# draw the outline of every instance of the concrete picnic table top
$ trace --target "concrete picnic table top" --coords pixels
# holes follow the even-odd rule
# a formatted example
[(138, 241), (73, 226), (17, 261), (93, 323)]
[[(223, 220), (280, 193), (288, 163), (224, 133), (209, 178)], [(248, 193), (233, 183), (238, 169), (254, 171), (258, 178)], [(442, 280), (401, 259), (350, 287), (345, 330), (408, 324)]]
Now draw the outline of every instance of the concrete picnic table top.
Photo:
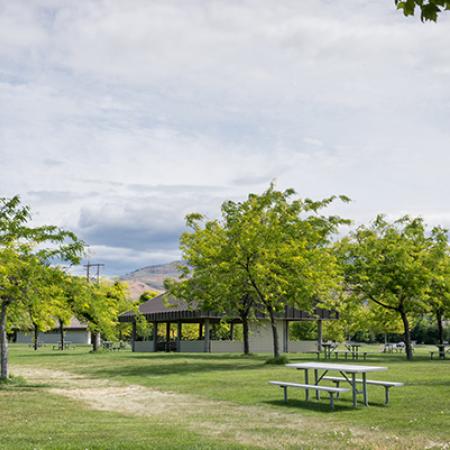
[(318, 362), (307, 362), (305, 363), (291, 363), (286, 365), (286, 367), (294, 368), (299, 369), (312, 369), (331, 370), (335, 370), (348, 373), (363, 373), (379, 371), (386, 371), (388, 367), (376, 366), (350, 365), (348, 364), (324, 363)]

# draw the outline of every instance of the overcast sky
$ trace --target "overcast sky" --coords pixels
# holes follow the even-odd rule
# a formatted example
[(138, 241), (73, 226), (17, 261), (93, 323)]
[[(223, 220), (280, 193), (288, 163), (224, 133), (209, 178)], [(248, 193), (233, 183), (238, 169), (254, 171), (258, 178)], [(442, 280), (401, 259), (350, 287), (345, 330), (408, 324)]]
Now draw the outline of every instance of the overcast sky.
[(90, 245), (91, 261), (105, 263), (108, 274), (120, 274), (145, 265), (172, 261), (178, 257), (178, 237), (183, 228), (185, 214), (196, 211), (215, 218), (224, 199), (242, 199), (250, 192), (262, 192), (274, 178), (279, 188), (294, 187), (301, 196), (320, 198), (334, 193), (349, 195), (354, 202), (338, 208), (341, 214), (358, 222), (370, 221), (377, 213), (422, 215), (428, 222), (450, 226), (449, 196), (450, 192), (450, 14), (444, 14), (438, 23), (422, 24), (418, 18), (404, 18), (394, 7), (394, 0), (379, 1), (367, 0), (228, 0), (128, 1), (0, 0), (0, 196), (19, 194), (32, 208), (35, 223), (57, 224), (73, 230)]

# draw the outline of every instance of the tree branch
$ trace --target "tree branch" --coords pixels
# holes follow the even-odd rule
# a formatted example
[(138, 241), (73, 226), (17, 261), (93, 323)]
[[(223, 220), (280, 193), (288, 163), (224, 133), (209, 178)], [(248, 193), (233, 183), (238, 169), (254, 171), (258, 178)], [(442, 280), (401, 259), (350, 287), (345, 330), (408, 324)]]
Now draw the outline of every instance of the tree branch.
[(399, 311), (398, 307), (391, 306), (384, 303), (378, 300), (370, 294), (364, 294), (371, 300), (377, 304), (387, 309), (393, 310), (395, 311)]

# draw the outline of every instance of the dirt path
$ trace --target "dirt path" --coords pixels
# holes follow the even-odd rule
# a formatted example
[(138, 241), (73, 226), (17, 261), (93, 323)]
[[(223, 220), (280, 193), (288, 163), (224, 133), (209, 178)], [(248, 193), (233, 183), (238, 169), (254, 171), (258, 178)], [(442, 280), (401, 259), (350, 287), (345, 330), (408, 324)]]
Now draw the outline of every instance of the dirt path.
[(155, 421), (167, 422), (219, 439), (264, 448), (276, 449), (293, 448), (330, 448), (386, 449), (401, 448), (445, 448), (433, 445), (424, 439), (411, 443), (391, 434), (366, 429), (343, 427), (328, 420), (321, 422), (317, 418), (303, 417), (296, 413), (276, 412), (271, 407), (251, 406), (243, 406), (228, 402), (214, 401), (194, 396), (160, 391), (138, 385), (125, 385), (105, 379), (90, 378), (63, 371), (31, 367), (15, 367), (14, 372), (34, 382), (46, 384), (49, 392), (82, 402), (91, 409), (126, 414), (153, 417)]

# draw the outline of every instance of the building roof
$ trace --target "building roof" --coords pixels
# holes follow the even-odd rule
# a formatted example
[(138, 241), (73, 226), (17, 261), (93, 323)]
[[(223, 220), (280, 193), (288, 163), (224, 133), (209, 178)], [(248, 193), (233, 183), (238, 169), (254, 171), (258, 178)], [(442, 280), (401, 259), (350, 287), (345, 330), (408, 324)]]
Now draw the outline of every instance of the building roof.
[(64, 329), (82, 329), (84, 330), (88, 328), (88, 325), (85, 323), (79, 321), (76, 317), (72, 317), (70, 322), (68, 325), (64, 326)]
[[(139, 312), (149, 321), (164, 322), (171, 321), (198, 322), (207, 319), (214, 321), (219, 321), (227, 316), (223, 313), (200, 310), (197, 306), (196, 302), (187, 302), (178, 299), (166, 293), (163, 293), (147, 301), (139, 306)], [(318, 320), (318, 318), (326, 320), (334, 320), (339, 318), (338, 312), (316, 308), (313, 313), (303, 311), (290, 307), (286, 307), (284, 313), (278, 313), (276, 318), (292, 321)], [(134, 311), (128, 311), (119, 316), (119, 322), (133, 322), (135, 315)], [(240, 318), (238, 316), (229, 318), (230, 321), (240, 322)], [(264, 314), (260, 313), (258, 318), (264, 318)]]

